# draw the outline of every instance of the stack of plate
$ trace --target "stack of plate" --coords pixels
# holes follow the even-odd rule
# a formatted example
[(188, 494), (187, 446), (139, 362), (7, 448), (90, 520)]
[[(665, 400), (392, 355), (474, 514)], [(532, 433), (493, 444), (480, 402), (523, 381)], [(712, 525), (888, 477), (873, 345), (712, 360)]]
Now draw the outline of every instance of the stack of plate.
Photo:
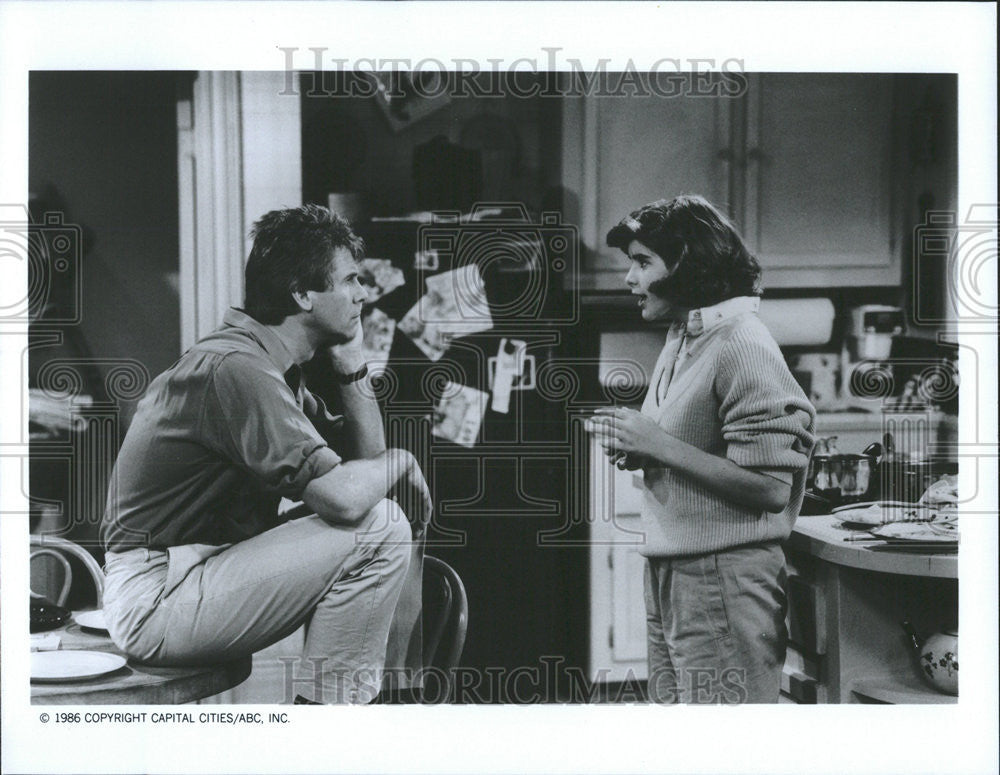
[(959, 541), (958, 519), (950, 521), (900, 522), (886, 524), (871, 530), (871, 534), (884, 541), (882, 545), (868, 547), (875, 549), (895, 549), (913, 552), (940, 553), (957, 553)]
[(869, 544), (867, 548), (877, 550), (895, 550), (928, 553), (952, 553), (957, 552), (960, 537), (956, 510), (952, 508), (939, 508), (925, 505), (894, 502), (879, 502), (868, 504), (857, 504), (851, 507), (838, 509), (834, 512), (846, 526), (868, 531), (877, 543)]

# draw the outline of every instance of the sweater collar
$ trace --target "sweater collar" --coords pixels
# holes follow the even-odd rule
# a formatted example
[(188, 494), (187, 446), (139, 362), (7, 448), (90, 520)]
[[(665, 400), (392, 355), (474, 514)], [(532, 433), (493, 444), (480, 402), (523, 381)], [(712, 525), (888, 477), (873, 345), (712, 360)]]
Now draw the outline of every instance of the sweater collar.
[(757, 313), (760, 305), (760, 298), (756, 296), (741, 296), (728, 299), (713, 305), (689, 311), (686, 327), (687, 336), (696, 337), (711, 330), (726, 320), (744, 313)]

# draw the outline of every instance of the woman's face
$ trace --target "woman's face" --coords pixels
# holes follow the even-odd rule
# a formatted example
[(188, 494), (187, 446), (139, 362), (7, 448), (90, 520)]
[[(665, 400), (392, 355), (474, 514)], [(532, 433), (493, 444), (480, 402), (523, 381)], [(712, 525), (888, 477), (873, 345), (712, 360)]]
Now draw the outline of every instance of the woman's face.
[(632, 294), (639, 297), (639, 305), (643, 319), (647, 321), (661, 320), (675, 312), (673, 305), (656, 292), (656, 284), (670, 277), (677, 268), (676, 261), (669, 267), (662, 257), (642, 243), (634, 239), (628, 247), (629, 267), (625, 281)]

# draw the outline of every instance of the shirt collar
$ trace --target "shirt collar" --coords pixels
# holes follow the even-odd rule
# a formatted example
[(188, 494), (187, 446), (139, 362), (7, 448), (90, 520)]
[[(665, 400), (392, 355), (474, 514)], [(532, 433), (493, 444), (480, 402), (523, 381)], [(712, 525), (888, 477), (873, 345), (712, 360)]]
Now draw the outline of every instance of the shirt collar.
[(692, 310), (689, 313), (687, 321), (687, 334), (693, 338), (711, 330), (726, 320), (740, 314), (749, 312), (754, 313), (758, 312), (760, 304), (760, 298), (756, 296), (742, 296), (730, 298), (714, 305)]
[(283, 376), (292, 367), (296, 365), (293, 356), (281, 340), (272, 329), (262, 324), (250, 316), (242, 309), (231, 307), (225, 314), (223, 320), (224, 324), (245, 331), (256, 340), (268, 355)]

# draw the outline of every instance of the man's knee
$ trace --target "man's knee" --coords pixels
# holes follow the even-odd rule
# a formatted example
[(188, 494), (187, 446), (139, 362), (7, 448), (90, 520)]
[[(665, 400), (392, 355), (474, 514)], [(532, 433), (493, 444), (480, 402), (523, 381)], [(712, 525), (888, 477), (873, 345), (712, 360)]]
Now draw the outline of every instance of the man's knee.
[(399, 546), (407, 550), (412, 543), (412, 532), (410, 523), (406, 515), (396, 502), (388, 499), (383, 499), (373, 508), (365, 522), (362, 531), (367, 537), (386, 546)]

